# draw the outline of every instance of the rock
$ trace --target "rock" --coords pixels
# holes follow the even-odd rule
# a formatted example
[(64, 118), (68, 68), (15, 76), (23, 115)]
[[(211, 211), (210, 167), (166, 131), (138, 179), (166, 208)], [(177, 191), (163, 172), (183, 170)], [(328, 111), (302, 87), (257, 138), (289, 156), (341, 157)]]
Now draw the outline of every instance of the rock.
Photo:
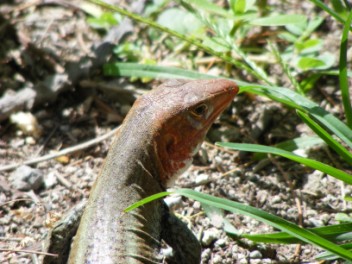
[(28, 112), (19, 112), (12, 114), (10, 117), (10, 121), (14, 124), (26, 135), (33, 136), (34, 138), (38, 138), (42, 135), (42, 130), (38, 123), (37, 119), (36, 118), (32, 113)]
[(242, 264), (247, 264), (248, 262), (246, 256), (243, 254), (241, 253), (237, 255), (237, 263)]
[(271, 203), (274, 204), (276, 204), (281, 203), (282, 199), (281, 199), (280, 195), (276, 195), (271, 199)]
[(258, 105), (259, 109), (256, 110), (256, 112), (249, 116), (252, 126), (250, 132), (251, 130), (251, 137), (254, 139), (258, 139), (266, 130), (273, 119), (274, 115), (275, 117), (275, 112), (277, 111), (275, 106), (268, 106), (265, 104), (261, 105)]
[(204, 185), (208, 183), (210, 181), (209, 176), (209, 175), (203, 173), (201, 174), (200, 174), (196, 177), (195, 182), (198, 185)]
[(51, 188), (57, 184), (57, 178), (54, 172), (49, 172), (48, 174), (44, 176), (44, 184), (46, 189), (50, 189)]
[(180, 196), (169, 196), (164, 199), (164, 201), (169, 208), (169, 209), (174, 210), (178, 208), (182, 205), (182, 197)]
[(260, 206), (260, 207), (264, 205), (268, 199), (268, 195), (269, 196), (267, 191), (265, 190), (259, 190), (256, 195), (256, 198)]
[(211, 257), (211, 253), (212, 253), (210, 248), (207, 248), (203, 250), (201, 255), (202, 259), (209, 259)]
[(251, 252), (250, 251), (249, 257), (252, 259), (261, 259), (262, 257), (262, 255), (260, 251), (256, 250), (255, 250)]
[(324, 224), (322, 220), (313, 218), (309, 218), (308, 220), (309, 224), (310, 224), (315, 227), (320, 227), (324, 226)]
[(215, 242), (215, 246), (219, 247), (223, 247), (226, 246), (226, 240), (221, 238), (219, 239)]
[(13, 187), (14, 188), (21, 191), (27, 191), (31, 190), (35, 191), (39, 189), (42, 186), (43, 182), (43, 174), (41, 170), (31, 168), (31, 167), (24, 165), (15, 170), (10, 176), (9, 179), (10, 182)]
[(213, 241), (218, 239), (219, 238), (221, 233), (218, 229), (214, 228), (210, 228), (210, 229), (204, 231), (204, 233), (202, 239), (202, 244), (205, 246), (209, 246)]
[(321, 181), (324, 175), (324, 173), (316, 170), (317, 171), (315, 171), (309, 175), (306, 176), (305, 183), (302, 189), (309, 193), (312, 193), (317, 195), (322, 193), (322, 189), (324, 189), (324, 186), (322, 186)]
[(221, 263), (223, 263), (223, 258), (219, 255), (215, 255), (212, 260), (214, 264)]
[(163, 248), (161, 251), (161, 255), (165, 257), (166, 258), (171, 258), (173, 255), (173, 249), (170, 247), (166, 247), (168, 248)]
[(196, 200), (193, 204), (193, 208), (197, 210), (200, 210), (201, 208), (201, 203), (197, 201)]

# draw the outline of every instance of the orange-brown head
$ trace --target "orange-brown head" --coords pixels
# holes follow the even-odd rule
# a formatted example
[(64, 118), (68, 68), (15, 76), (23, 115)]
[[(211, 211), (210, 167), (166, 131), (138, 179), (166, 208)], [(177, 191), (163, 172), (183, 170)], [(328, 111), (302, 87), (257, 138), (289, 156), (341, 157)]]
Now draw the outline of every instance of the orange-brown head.
[(185, 80), (172, 80), (165, 83), (143, 97), (144, 104), (148, 102), (153, 105), (153, 128), (155, 135), (154, 145), (159, 161), (160, 181), (163, 186), (168, 186), (176, 179), (174, 178), (187, 169), (192, 162), (193, 158), (203, 141), (207, 132), (212, 124), (215, 120), (231, 102), (238, 91), (238, 87), (234, 82), (223, 79), (213, 79), (211, 80), (197, 80), (193, 81)]

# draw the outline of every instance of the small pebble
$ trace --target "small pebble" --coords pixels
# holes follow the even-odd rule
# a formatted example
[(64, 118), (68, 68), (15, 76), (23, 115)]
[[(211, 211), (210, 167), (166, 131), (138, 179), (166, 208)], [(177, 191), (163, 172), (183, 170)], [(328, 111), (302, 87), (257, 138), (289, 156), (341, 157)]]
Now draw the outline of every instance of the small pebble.
[(201, 207), (201, 203), (197, 201), (196, 200), (193, 204), (193, 208), (196, 209), (200, 209)]
[(36, 143), (36, 141), (33, 137), (29, 136), (25, 138), (25, 143), (28, 145), (35, 145)]
[(245, 255), (241, 253), (237, 255), (237, 263), (243, 264), (247, 264), (248, 262), (248, 261)]
[(280, 203), (282, 200), (280, 196), (281, 195), (276, 195), (271, 199), (271, 203), (274, 204)]
[(44, 176), (44, 185), (46, 189), (50, 189), (51, 188), (57, 184), (57, 177), (55, 176), (55, 172), (49, 172), (48, 174)]
[(231, 253), (232, 255), (236, 255), (239, 251), (239, 246), (237, 245), (233, 245), (231, 249)]
[(59, 201), (60, 199), (60, 195), (58, 193), (54, 192), (51, 194), (51, 201), (53, 204)]
[(309, 218), (308, 221), (309, 223), (315, 227), (320, 227), (324, 226), (324, 224), (322, 220), (317, 219), (313, 218)]
[(297, 208), (289, 208), (287, 211), (287, 215), (292, 215), (290, 214), (294, 215), (297, 215)]
[(230, 199), (235, 199), (236, 198), (236, 194), (237, 194), (235, 190), (234, 189), (230, 189), (227, 194)]
[(172, 257), (173, 255), (173, 249), (170, 247), (166, 247), (168, 248), (163, 248), (161, 251), (161, 253), (164, 257), (169, 258), (167, 257)]
[(256, 250), (255, 250), (251, 252), (250, 251), (249, 257), (252, 259), (261, 259), (262, 257), (262, 255), (260, 251)]
[(31, 190), (35, 191), (39, 189), (42, 186), (43, 182), (43, 174), (41, 170), (31, 168), (31, 167), (24, 165), (18, 168), (10, 175), (9, 180), (14, 188), (21, 191), (27, 191)]
[(202, 173), (204, 174), (200, 174), (196, 177), (195, 182), (198, 185), (204, 185), (208, 183), (210, 181), (209, 176), (210, 175), (206, 174)]
[(194, 188), (195, 191), (200, 192), (202, 191), (202, 186), (198, 186)]
[(202, 239), (202, 243), (204, 246), (208, 246), (215, 240), (219, 238), (221, 233), (218, 229), (214, 228), (210, 228), (210, 229), (204, 231)]
[(26, 135), (27, 135), (31, 136), (35, 138), (39, 138), (42, 132), (42, 130), (38, 123), (37, 119), (36, 118), (32, 113), (28, 112), (19, 112), (12, 114), (10, 117), (10, 121), (14, 124)]
[(211, 249), (207, 248), (204, 250), (203, 251), (201, 255), (202, 259), (209, 259), (211, 255)]
[(164, 199), (164, 201), (169, 208), (173, 210), (181, 206), (182, 204), (182, 197), (180, 196), (169, 196)]
[(223, 161), (222, 157), (218, 156), (216, 156), (215, 155), (214, 160), (216, 164), (220, 164), (220, 166), (223, 162)]
[(16, 139), (12, 139), (10, 142), (10, 146), (15, 149), (23, 146), (24, 144), (25, 146), (25, 139), (21, 138), (14, 138)]
[(220, 247), (224, 247), (226, 244), (226, 240), (221, 238), (219, 239), (215, 242), (215, 246)]
[(219, 255), (215, 255), (212, 260), (212, 263), (216, 264), (219, 263), (223, 263), (223, 258)]
[(325, 174), (317, 170), (315, 171), (309, 175), (308, 174), (305, 178), (305, 182), (306, 181), (303, 187), (303, 189), (309, 192), (319, 194), (323, 188), (321, 181), (324, 175)]

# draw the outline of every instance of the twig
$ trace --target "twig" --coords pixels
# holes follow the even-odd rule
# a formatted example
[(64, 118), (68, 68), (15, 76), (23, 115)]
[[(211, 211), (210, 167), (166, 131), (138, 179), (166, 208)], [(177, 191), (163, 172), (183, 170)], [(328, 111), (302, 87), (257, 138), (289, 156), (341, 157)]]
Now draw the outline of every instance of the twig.
[(33, 156), (35, 157), (39, 156), (39, 155), (43, 149), (52, 137), (58, 128), (58, 127), (57, 123), (54, 128), (50, 133), (45, 139), (41, 146), (39, 148), (36, 152), (37, 153)]
[(61, 175), (59, 174), (57, 175), (56, 176), (59, 182), (60, 183), (65, 187), (69, 189), (72, 189), (72, 184)]
[(43, 255), (47, 255), (51, 256), (56, 257), (59, 255), (55, 254), (44, 252), (32, 250), (18, 249), (14, 249), (0, 248), (0, 251), (18, 252), (24, 253), (37, 254)]
[(11, 203), (22, 201), (27, 201), (34, 202), (33, 199), (28, 199), (25, 198), (21, 199), (16, 199), (5, 202), (0, 204), (0, 207), (2, 207)]
[(26, 3), (26, 2), (17, 6), (16, 6), (10, 11), (13, 12), (20, 12), (33, 6), (36, 6), (40, 4), (41, 0), (33, 0), (35, 1), (31, 1)]
[(56, 153), (49, 154), (44, 156), (25, 161), (21, 163), (17, 163), (4, 166), (0, 167), (0, 172), (5, 171), (12, 170), (22, 165), (30, 165), (35, 164), (52, 159), (65, 155), (69, 154), (76, 151), (84, 149), (97, 144), (112, 136), (114, 134), (119, 130), (119, 127), (101, 136), (88, 141), (82, 143), (62, 150)]
[(9, 237), (0, 237), (0, 241), (13, 241), (20, 242), (24, 239), (23, 238)]
[(204, 143), (206, 146), (220, 150), (222, 152), (228, 153), (233, 155), (237, 155), (238, 154), (237, 152), (226, 149), (226, 148), (215, 145), (206, 141), (204, 141)]

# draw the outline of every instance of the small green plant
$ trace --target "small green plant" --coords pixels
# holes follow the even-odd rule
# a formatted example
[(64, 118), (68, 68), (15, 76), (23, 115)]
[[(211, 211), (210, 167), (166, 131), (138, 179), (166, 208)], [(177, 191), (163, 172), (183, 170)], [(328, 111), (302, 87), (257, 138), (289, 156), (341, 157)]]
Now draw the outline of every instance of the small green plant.
[(121, 17), (119, 14), (107, 12), (105, 12), (93, 17), (93, 16), (88, 18), (87, 21), (90, 26), (96, 29), (106, 30), (119, 23), (121, 19)]
[(282, 56), (288, 64), (290, 62), (291, 66), (300, 71), (317, 70), (328, 69), (333, 65), (334, 61), (334, 56), (330, 53), (323, 51), (323, 40), (317, 36), (313, 37), (311, 35), (322, 23), (324, 20), (320, 17), (316, 17), (308, 21), (304, 21), (298, 24), (290, 25), (286, 26), (287, 31), (280, 34), (279, 33), (279, 37), (285, 40), (290, 44), (283, 53)]
[[(323, 40), (317, 37), (309, 38), (324, 20), (320, 18), (307, 18), (301, 15), (286, 15), (269, 12), (267, 5), (257, 6), (253, 0), (229, 1), (229, 9), (225, 9), (205, 0), (179, 1), (186, 11), (166, 10), (153, 9), (154, 15), (172, 11), (174, 16), (192, 20), (193, 27), (185, 28), (182, 24), (175, 26), (162, 19), (157, 22), (131, 13), (121, 8), (112, 6), (98, 0), (90, 0), (91, 2), (147, 25), (160, 33), (177, 38), (177, 43), (169, 43), (168, 49), (181, 44), (180, 51), (187, 48), (194, 54), (187, 57), (196, 56), (190, 46), (218, 58), (226, 67), (229, 75), (232, 67), (243, 70), (258, 80), (257, 84), (234, 80), (240, 87), (240, 91), (267, 97), (286, 106), (294, 109), (303, 122), (312, 129), (317, 136), (306, 139), (299, 138), (294, 140), (312, 144), (324, 142), (348, 165), (352, 165), (352, 111), (347, 76), (352, 74), (347, 70), (347, 41), (352, 15), (347, 4), (336, 0), (332, 2), (332, 8), (318, 0), (310, 0), (318, 7), (322, 8), (330, 16), (343, 24), (344, 28), (341, 38), (339, 71), (330, 70), (333, 60), (332, 56), (323, 52), (322, 47)], [(185, 189), (178, 189), (173, 192), (200, 201), (202, 204), (241, 214), (245, 214), (281, 230), (282, 233), (253, 235), (238, 234), (228, 222), (224, 225), (227, 233), (231, 236), (243, 237), (257, 242), (270, 243), (310, 243), (327, 251), (316, 258), (323, 259), (342, 258), (352, 262), (351, 244), (347, 243), (352, 238), (347, 235), (351, 229), (351, 223), (347, 223), (314, 229), (305, 229), (278, 217), (249, 206)], [(290, 43), (284, 51), (271, 44), (271, 52), (280, 64), (296, 91), (275, 84), (265, 71), (265, 64), (257, 62), (250, 56), (250, 52), (259, 53), (268, 52), (261, 48), (254, 48), (244, 44), (243, 40), (253, 27), (281, 27), (278, 37)], [(129, 53), (120, 49), (119, 54), (126, 54), (126, 62), (112, 63), (104, 66), (104, 73), (108, 75), (136, 77), (161, 78), (217, 78), (214, 76), (180, 68), (135, 63)], [(216, 143), (220, 146), (238, 150), (277, 155), (293, 160), (301, 164), (323, 172), (349, 185), (352, 184), (352, 172), (308, 158), (294, 154), (292, 146), (286, 142), (275, 146), (266, 146), (251, 144), (227, 143)], [(338, 74), (346, 122), (339, 119), (308, 98), (306, 92), (313, 88), (319, 76)], [(141, 201), (127, 209), (128, 211), (147, 202), (172, 193), (165, 192)], [(164, 8), (165, 4), (158, 6)], [(127, 50), (133, 50), (132, 46)]]

